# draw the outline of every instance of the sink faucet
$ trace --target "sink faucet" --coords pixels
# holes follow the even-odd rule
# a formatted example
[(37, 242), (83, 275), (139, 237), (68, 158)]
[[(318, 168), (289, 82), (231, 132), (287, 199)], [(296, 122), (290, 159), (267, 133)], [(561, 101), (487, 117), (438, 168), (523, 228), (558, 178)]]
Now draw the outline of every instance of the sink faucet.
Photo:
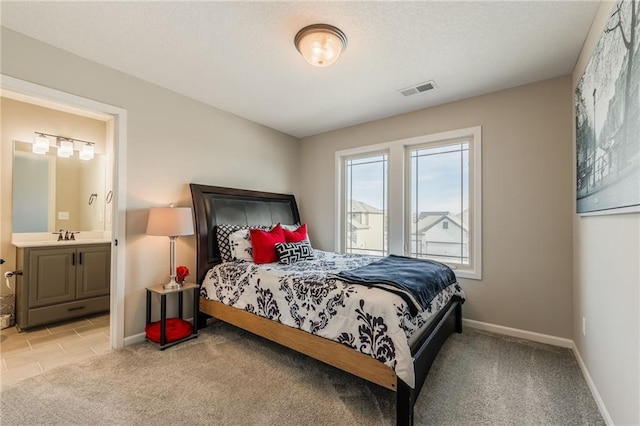
[(57, 232), (53, 232), (53, 234), (57, 234), (58, 236), (57, 241), (74, 241), (75, 239), (75, 234), (79, 233), (79, 231), (70, 231), (61, 229)]

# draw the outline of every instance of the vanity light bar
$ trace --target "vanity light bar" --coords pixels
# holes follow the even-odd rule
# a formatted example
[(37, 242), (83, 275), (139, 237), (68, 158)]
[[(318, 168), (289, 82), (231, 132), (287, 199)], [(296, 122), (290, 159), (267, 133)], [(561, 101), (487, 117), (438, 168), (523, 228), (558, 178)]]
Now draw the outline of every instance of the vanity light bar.
[(32, 153), (45, 154), (49, 151), (50, 145), (49, 137), (56, 138), (56, 146), (58, 150), (57, 154), (61, 157), (69, 157), (73, 155), (74, 147), (75, 142), (83, 143), (82, 147), (79, 151), (79, 156), (81, 160), (90, 160), (94, 158), (95, 150), (95, 143), (87, 141), (76, 139), (40, 132), (34, 132), (36, 136), (35, 136), (32, 149)]

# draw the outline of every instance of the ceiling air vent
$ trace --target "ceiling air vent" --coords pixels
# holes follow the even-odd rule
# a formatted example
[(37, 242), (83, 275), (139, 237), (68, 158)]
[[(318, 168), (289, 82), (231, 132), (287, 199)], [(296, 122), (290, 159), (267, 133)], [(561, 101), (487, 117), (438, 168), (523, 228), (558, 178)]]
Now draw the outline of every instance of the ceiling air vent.
[(406, 88), (398, 90), (402, 95), (406, 96), (410, 96), (416, 94), (428, 91), (436, 88), (434, 81), (428, 81)]

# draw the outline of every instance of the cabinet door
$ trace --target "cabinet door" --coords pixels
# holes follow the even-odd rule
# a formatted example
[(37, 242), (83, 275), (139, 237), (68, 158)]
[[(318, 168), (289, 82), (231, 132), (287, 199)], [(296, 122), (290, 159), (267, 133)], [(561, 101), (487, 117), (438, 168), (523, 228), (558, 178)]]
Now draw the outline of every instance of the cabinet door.
[(78, 299), (106, 295), (110, 294), (110, 269), (111, 265), (110, 258), (110, 245), (102, 246), (86, 246), (77, 248), (78, 257), (77, 268), (76, 297)]
[(74, 264), (76, 260), (76, 248), (53, 248), (51, 249), (33, 249), (29, 251), (28, 277), (29, 299), (29, 307), (35, 307), (70, 301), (75, 299), (76, 279), (76, 268)]

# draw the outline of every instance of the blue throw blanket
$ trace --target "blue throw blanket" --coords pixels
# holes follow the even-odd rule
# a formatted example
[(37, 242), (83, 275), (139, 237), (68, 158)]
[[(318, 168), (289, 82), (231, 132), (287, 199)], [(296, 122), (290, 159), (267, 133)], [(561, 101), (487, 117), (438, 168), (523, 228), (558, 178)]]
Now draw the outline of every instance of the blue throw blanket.
[(386, 289), (402, 297), (408, 304), (412, 315), (430, 309), (431, 301), (445, 288), (458, 282), (454, 273), (448, 266), (438, 262), (393, 255), (391, 255), (380, 260), (358, 268), (341, 272), (335, 275), (336, 278), (350, 283), (359, 284)]

